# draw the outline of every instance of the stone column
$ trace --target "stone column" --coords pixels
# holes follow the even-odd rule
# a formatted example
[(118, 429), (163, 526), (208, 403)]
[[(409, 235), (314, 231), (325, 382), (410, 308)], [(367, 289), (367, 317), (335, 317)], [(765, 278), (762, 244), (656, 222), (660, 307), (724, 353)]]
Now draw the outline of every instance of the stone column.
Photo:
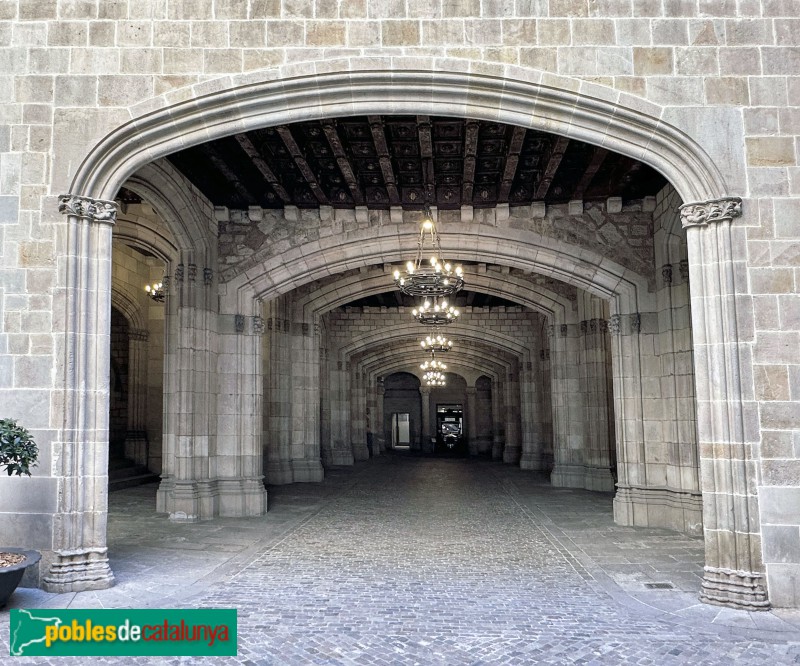
[[(265, 326), (261, 314), (220, 316), (219, 345), (216, 377), (218, 384), (215, 454), (212, 458), (212, 476), (218, 497), (218, 512), (220, 516), (237, 517), (263, 515), (266, 511), (266, 492), (264, 487), (262, 431), (263, 407), (263, 378), (261, 370), (261, 340)], [(241, 303), (242, 310), (247, 306), (250, 312), (258, 312), (257, 305), (251, 298), (248, 303)], [(205, 269), (204, 279), (211, 283), (213, 275), (211, 269)]]
[(475, 386), (466, 388), (467, 404), (467, 418), (468, 446), (469, 454), (475, 457), (478, 453), (477, 413), (476, 394), (477, 390)]
[(539, 393), (541, 389), (533, 379), (539, 373), (535, 373), (533, 361), (528, 361), (525, 365), (521, 383), (522, 452), (520, 460), (520, 469), (539, 470), (543, 469), (543, 454), (544, 444), (542, 436), (542, 430)]
[(278, 298), (265, 303), (266, 328), (262, 345), (263, 372), (265, 387), (264, 422), (264, 442), (265, 474), (267, 483), (277, 485), (292, 483), (293, 478), (290, 463), (291, 394), (290, 355), (287, 332), (289, 325), (282, 299)]
[(505, 418), (506, 422), (505, 431), (505, 444), (503, 452), (503, 463), (517, 464), (521, 456), (520, 417), (520, 400), (519, 377), (511, 369), (507, 374), (505, 398), (506, 406)]
[[(611, 459), (610, 454), (607, 379), (607, 321), (600, 317), (594, 317), (586, 321), (585, 332), (583, 338), (583, 367), (585, 374), (584, 393), (586, 397), (586, 422), (588, 433), (585, 449), (585, 489), (610, 492), (614, 490), (614, 480), (611, 473)], [(597, 314), (602, 313), (602, 305), (593, 297), (593, 304), (597, 306)]]
[(218, 492), (213, 478), (212, 461), (215, 451), (217, 405), (216, 400), (217, 354), (218, 350), (216, 298), (209, 295), (211, 284), (197, 278), (197, 268), (190, 253), (183, 253), (171, 279), (165, 278), (167, 323), (167, 343), (165, 377), (165, 399), (166, 423), (164, 439), (164, 471), (157, 495), (157, 510), (168, 513), (170, 520), (188, 522), (206, 519), (218, 514)]
[(144, 466), (149, 465), (148, 454), (148, 441), (146, 424), (147, 410), (147, 344), (148, 334), (146, 330), (140, 330), (130, 329), (129, 334), (129, 367), (127, 421), (127, 429), (124, 446), (126, 458)]
[(491, 456), (493, 460), (501, 460), (503, 456), (504, 441), (505, 437), (504, 424), (501, 415), (504, 411), (503, 407), (504, 403), (502, 382), (498, 381), (493, 382), (492, 391), (492, 445)]
[(311, 321), (291, 323), (291, 381), (292, 382), (290, 464), (293, 482), (312, 482), (321, 481), (324, 475), (321, 460), (319, 439), (320, 435), (319, 349), (319, 328)]
[(554, 466), (551, 476), (552, 486), (583, 488), (585, 479), (584, 457), (585, 435), (585, 398), (580, 382), (579, 374), (580, 362), (577, 338), (579, 328), (577, 324), (557, 323), (552, 331), (551, 348), (551, 366)]
[(375, 414), (373, 426), (374, 438), (374, 444), (377, 450), (382, 453), (386, 451), (385, 423), (384, 404), (385, 388), (382, 380), (378, 380), (377, 387), (377, 393)]
[(749, 610), (768, 609), (758, 516), (757, 467), (754, 450), (759, 441), (757, 406), (750, 386), (742, 379), (752, 362), (747, 323), (746, 246), (743, 228), (733, 228), (732, 220), (741, 215), (741, 198), (724, 198), (712, 201), (684, 204), (680, 209), (682, 225), (686, 229), (691, 287), (691, 308), (695, 353), (695, 372), (702, 495), (704, 511), (705, 562), (701, 601)]
[(66, 216), (66, 257), (65, 274), (54, 299), (54, 311), (60, 308), (65, 314), (64, 337), (57, 340), (57, 355), (63, 366), (61, 376), (65, 380), (59, 398), (63, 398), (63, 410), (56, 414), (61, 440), (53, 442), (54, 473), (58, 483), (57, 510), (53, 518), (53, 552), (45, 555), (43, 585), (47, 591), (60, 593), (109, 588), (114, 584), (114, 577), (109, 565), (106, 542), (108, 483), (108, 422), (109, 406), (112, 228), (116, 218), (116, 203), (74, 195), (61, 195), (59, 211)]
[(421, 386), (419, 390), (421, 395), (421, 416), (422, 422), (420, 447), (423, 453), (427, 453), (431, 452), (432, 448), (430, 443), (431, 439), (431, 426), (430, 403), (431, 388), (428, 386)]
[(366, 395), (365, 376), (355, 367), (351, 373), (350, 410), (350, 441), (354, 459), (361, 461), (369, 459), (369, 453), (366, 442)]

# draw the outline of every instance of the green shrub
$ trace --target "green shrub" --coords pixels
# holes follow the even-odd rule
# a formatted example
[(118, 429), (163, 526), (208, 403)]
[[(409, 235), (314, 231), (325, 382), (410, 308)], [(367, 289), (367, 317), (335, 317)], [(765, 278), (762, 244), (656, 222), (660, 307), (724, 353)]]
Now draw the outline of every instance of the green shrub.
[(15, 475), (19, 476), (26, 475), (30, 476), (30, 468), (35, 467), (38, 456), (38, 449), (30, 432), (16, 423), (14, 419), (0, 419), (0, 473), (4, 468), (7, 472), (8, 476)]

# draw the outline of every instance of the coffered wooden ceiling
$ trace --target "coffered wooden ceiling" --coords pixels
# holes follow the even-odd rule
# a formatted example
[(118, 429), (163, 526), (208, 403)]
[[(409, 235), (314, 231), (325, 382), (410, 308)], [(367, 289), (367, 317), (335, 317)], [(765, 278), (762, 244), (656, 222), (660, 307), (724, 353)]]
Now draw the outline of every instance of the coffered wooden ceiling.
[(588, 200), (619, 196), (625, 201), (655, 194), (667, 181), (645, 164), (597, 146), (530, 129), (479, 120), (422, 116), (361, 116), (303, 122), (251, 131), (202, 144), (169, 156), (170, 161), (216, 205), (239, 209), (255, 206), (277, 209), (289, 204), (308, 209), (327, 204), (340, 209), (363, 205), (377, 210), (397, 206), (416, 210), (429, 203), (445, 210), (468, 205), (491, 208), (499, 203), (525, 205), (535, 201), (561, 203), (576, 199)]

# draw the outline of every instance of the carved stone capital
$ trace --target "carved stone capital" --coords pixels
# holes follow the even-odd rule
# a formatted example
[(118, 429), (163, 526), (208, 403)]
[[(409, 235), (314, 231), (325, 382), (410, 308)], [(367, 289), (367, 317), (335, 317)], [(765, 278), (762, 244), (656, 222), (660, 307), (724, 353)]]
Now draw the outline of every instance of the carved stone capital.
[(720, 199), (684, 204), (679, 207), (680, 214), (683, 228), (695, 226), (706, 226), (710, 223), (733, 219), (741, 216), (741, 208), (742, 200), (738, 197), (727, 197)]
[(671, 264), (664, 264), (661, 270), (664, 286), (671, 286), (673, 279), (673, 268)]
[(62, 214), (69, 215), (99, 223), (115, 224), (118, 207), (115, 201), (111, 201), (99, 200), (81, 196), (68, 194), (59, 195), (59, 210)]
[(621, 316), (617, 314), (610, 316), (608, 324), (608, 330), (611, 335), (616, 335), (620, 334), (621, 330)]
[(257, 335), (262, 335), (265, 331), (265, 324), (264, 319), (260, 316), (257, 315), (252, 317), (252, 323), (253, 333)]
[(138, 329), (129, 329), (129, 339), (137, 341), (147, 341), (149, 336), (148, 330)]

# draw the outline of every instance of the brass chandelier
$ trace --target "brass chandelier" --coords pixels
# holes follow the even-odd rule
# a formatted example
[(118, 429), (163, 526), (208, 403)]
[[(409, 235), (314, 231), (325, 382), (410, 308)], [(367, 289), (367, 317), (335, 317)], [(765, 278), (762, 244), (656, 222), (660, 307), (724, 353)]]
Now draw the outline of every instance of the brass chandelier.
[(431, 300), (426, 298), (421, 307), (412, 309), (412, 314), (417, 321), (421, 324), (432, 326), (438, 326), (450, 324), (460, 316), (460, 311), (453, 306), (448, 304), (447, 300), (438, 301), (438, 297), (434, 296)]
[(393, 275), (396, 286), (404, 293), (411, 296), (440, 297), (451, 295), (460, 290), (464, 284), (462, 266), (455, 266), (443, 260), (438, 234), (429, 209), (426, 205), (425, 218), (421, 226), (417, 246), (416, 260), (407, 262), (404, 271), (396, 270)]
[(439, 352), (446, 352), (452, 349), (453, 341), (440, 334), (436, 334), (435, 337), (431, 334), (420, 342), (421, 348), (426, 351)]

